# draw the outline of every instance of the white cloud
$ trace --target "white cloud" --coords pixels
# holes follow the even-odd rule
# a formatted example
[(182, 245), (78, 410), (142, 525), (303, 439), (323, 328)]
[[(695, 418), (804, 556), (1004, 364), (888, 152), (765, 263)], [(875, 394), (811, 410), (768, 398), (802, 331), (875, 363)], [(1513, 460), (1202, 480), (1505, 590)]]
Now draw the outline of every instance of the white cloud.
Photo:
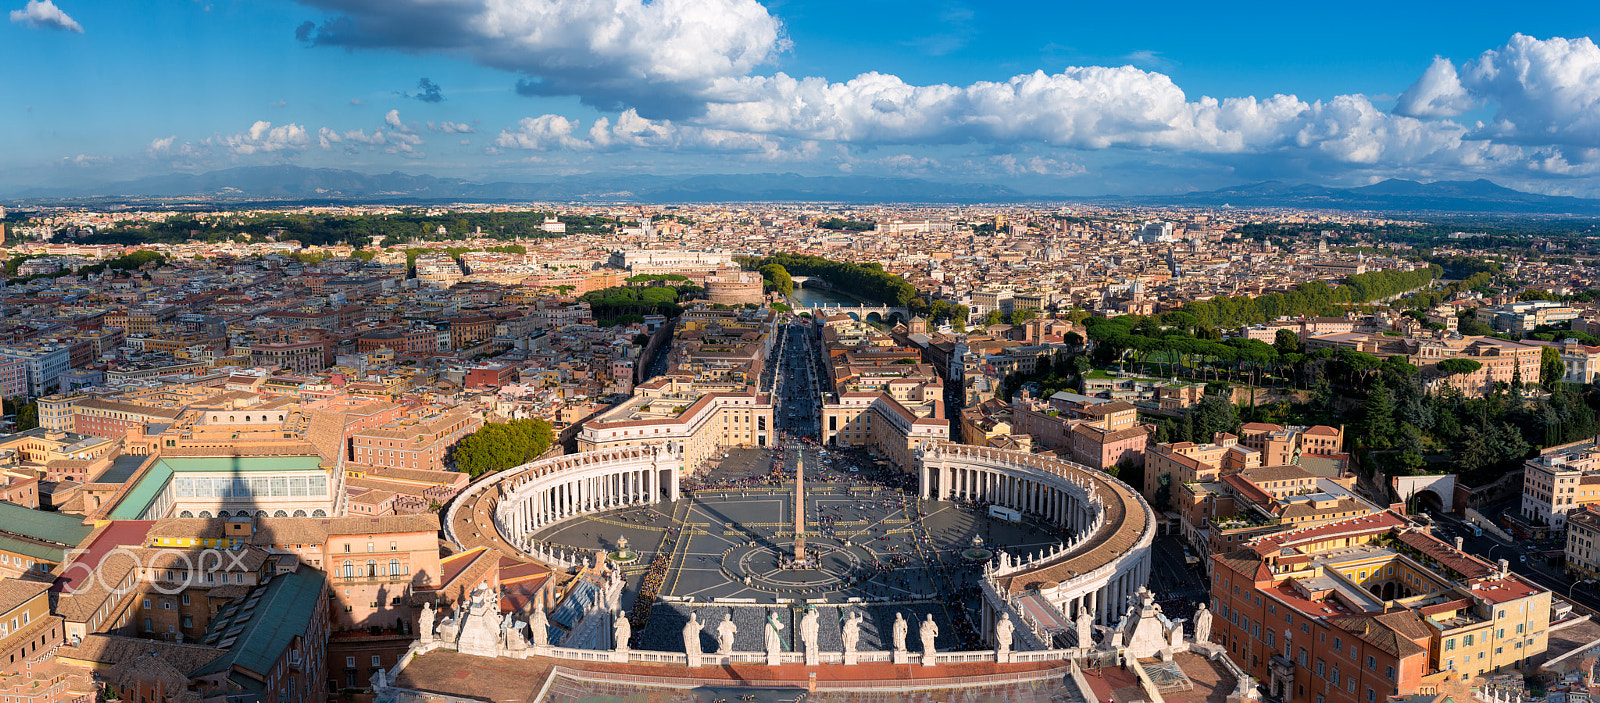
[(578, 150), (592, 149), (593, 145), (589, 142), (573, 136), (579, 125), (578, 121), (574, 121), (558, 115), (547, 114), (539, 117), (522, 118), (514, 128), (504, 129), (492, 144), (497, 148), (542, 151), (555, 149)]
[(491, 67), (524, 75), (518, 90), (531, 95), (578, 95), (588, 104), (614, 109), (630, 105), (662, 115), (691, 114), (700, 104), (699, 94), (716, 79), (746, 75), (786, 47), (781, 25), (757, 0), (542, 0), (534, 3), (515, 0), (306, 0), (309, 4), (337, 14), (318, 25), (308, 22), (297, 31), (299, 38), (317, 45), (460, 54)]
[(30, 0), (23, 9), (10, 11), (9, 16), (11, 22), (26, 25), (33, 28), (52, 29), (82, 34), (84, 30), (80, 24), (55, 5), (51, 0)]
[(1455, 117), (1476, 107), (1475, 101), (1467, 94), (1452, 63), (1443, 57), (1435, 57), (1430, 66), (1416, 82), (1400, 95), (1393, 110), (1395, 114), (1412, 117), (1425, 118)]
[(392, 129), (399, 132), (410, 132), (409, 128), (400, 120), (398, 109), (392, 109), (385, 115), (385, 123)]
[(429, 130), (449, 134), (453, 134), (476, 133), (477, 129), (468, 124), (445, 121), (437, 122), (429, 121), (425, 124)]
[(998, 169), (1011, 176), (1053, 176), (1057, 177), (1081, 175), (1087, 172), (1082, 164), (1069, 160), (1035, 155), (1021, 158), (1010, 153), (991, 157), (990, 162)]
[(1527, 144), (1553, 144), (1600, 147), (1600, 49), (1590, 38), (1541, 40), (1516, 33), (1504, 47), (1484, 52), (1477, 59), (1463, 64), (1460, 73), (1461, 83), (1470, 95), (1496, 104), (1495, 117), (1484, 133), (1498, 139)]
[(260, 153), (273, 153), (283, 151), (296, 151), (306, 148), (311, 142), (309, 135), (303, 127), (297, 124), (287, 124), (275, 127), (268, 121), (257, 121), (247, 130), (238, 134), (220, 136), (217, 140), (219, 144), (237, 155), (250, 155)]

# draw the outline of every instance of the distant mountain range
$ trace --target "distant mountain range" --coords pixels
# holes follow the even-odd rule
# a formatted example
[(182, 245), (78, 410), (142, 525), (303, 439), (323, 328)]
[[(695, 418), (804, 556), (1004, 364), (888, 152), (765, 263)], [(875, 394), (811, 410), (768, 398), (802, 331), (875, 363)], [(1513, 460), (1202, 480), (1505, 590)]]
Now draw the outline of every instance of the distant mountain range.
[(577, 176), (526, 182), (484, 182), (399, 173), (365, 174), (350, 171), (289, 166), (239, 167), (199, 174), (174, 174), (80, 188), (37, 188), (11, 194), (12, 198), (29, 200), (170, 198), (232, 201), (255, 200), (329, 200), (395, 201), (412, 200), (713, 202), (750, 201), (904, 202), (1010, 202), (1029, 198), (1008, 187), (988, 184), (940, 183), (920, 179), (858, 176), (807, 177), (794, 174), (753, 174), (681, 176)]
[(1374, 211), (1565, 215), (1590, 216), (1600, 215), (1600, 200), (1528, 193), (1500, 186), (1488, 180), (1419, 182), (1400, 179), (1390, 179), (1372, 185), (1352, 188), (1336, 188), (1305, 184), (1295, 185), (1272, 181), (1172, 196), (1148, 196), (1117, 199), (1129, 203), (1201, 207), (1282, 208)]
[(949, 183), (913, 178), (779, 174), (575, 176), (522, 182), (487, 182), (400, 173), (374, 174), (293, 166), (254, 166), (194, 174), (175, 174), (75, 188), (33, 188), (7, 194), (15, 200), (44, 201), (136, 202), (151, 199), (205, 202), (287, 202), (560, 201), (699, 202), (780, 201), (863, 203), (884, 202), (964, 203), (1077, 202), (1158, 206), (1321, 209), (1393, 212), (1600, 216), (1600, 200), (1532, 194), (1503, 187), (1486, 180), (1422, 182), (1394, 179), (1363, 187), (1341, 188), (1271, 181), (1178, 195), (1077, 197), (1027, 194), (999, 184)]

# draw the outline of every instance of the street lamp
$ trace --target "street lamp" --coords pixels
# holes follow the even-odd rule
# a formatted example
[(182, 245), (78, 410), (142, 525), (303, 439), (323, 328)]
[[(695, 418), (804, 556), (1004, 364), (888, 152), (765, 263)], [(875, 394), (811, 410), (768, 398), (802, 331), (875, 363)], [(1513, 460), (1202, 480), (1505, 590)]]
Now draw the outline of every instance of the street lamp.
[(1586, 579), (1582, 580), (1576, 581), (1569, 586), (1568, 599), (1571, 600), (1573, 596), (1573, 591), (1577, 585), (1581, 584), (1585, 584), (1594, 583), (1593, 580)]
[(1488, 555), (1491, 559), (1493, 556), (1494, 550), (1500, 548), (1505, 548), (1512, 549), (1515, 554), (1515, 549), (1507, 545), (1501, 544), (1497, 542), (1491, 546), (1489, 550)]

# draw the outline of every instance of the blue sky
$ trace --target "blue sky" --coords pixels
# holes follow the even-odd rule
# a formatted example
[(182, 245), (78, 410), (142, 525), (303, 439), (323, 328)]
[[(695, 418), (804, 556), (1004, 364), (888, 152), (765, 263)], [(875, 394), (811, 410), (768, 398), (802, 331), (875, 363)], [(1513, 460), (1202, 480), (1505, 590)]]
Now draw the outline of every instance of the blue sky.
[[(516, 180), (584, 173), (794, 172), (812, 175), (864, 174), (1003, 183), (1027, 192), (1076, 194), (1180, 192), (1269, 179), (1354, 186), (1394, 176), (1422, 180), (1486, 178), (1531, 191), (1600, 197), (1600, 49), (1588, 38), (1600, 33), (1600, 11), (1594, 3), (1344, 3), (1338, 7), (1232, 2), (1225, 13), (1206, 3), (1010, 3), (874, 1), (639, 0), (169, 0), (144, 4), (103, 0), (0, 0), (9, 16), (0, 33), (9, 91), (0, 112), (0, 187), (106, 182), (164, 173), (283, 163), (374, 172), (394, 170), (486, 180)], [(423, 100), (422, 79), (436, 86), (440, 100)]]

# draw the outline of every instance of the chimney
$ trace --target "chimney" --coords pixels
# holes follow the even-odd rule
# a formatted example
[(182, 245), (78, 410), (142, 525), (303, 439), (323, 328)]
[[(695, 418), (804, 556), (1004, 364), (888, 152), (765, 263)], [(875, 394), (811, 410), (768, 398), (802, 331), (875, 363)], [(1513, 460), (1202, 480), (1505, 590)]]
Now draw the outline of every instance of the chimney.
[(1463, 551), (1464, 538), (1460, 536), (1454, 537), (1454, 546), (1457, 551)]

